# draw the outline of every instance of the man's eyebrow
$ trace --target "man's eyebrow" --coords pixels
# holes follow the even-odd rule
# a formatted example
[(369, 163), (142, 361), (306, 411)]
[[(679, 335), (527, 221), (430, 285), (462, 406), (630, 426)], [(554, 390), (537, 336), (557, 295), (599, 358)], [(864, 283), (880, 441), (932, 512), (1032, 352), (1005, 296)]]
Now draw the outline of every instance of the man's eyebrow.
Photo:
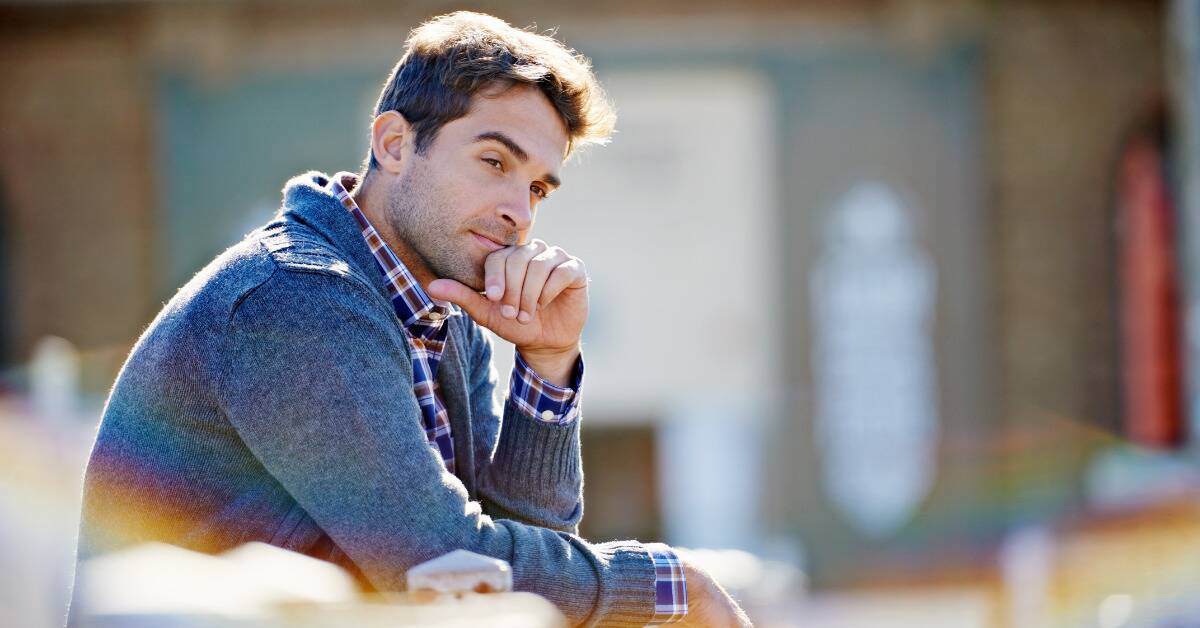
[[(475, 142), (494, 141), (504, 145), (517, 159), (523, 163), (529, 161), (528, 153), (522, 148), (512, 139), (504, 133), (497, 131), (487, 131), (477, 135), (474, 140)], [(546, 183), (556, 188), (561, 186), (561, 182), (558, 177), (550, 173), (546, 173), (541, 177)]]

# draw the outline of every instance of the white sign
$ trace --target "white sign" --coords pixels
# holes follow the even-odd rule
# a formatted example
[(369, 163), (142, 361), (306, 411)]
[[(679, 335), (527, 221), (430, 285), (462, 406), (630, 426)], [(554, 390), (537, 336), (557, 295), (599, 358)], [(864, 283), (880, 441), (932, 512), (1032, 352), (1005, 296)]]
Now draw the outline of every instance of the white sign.
[(824, 234), (824, 249), (811, 277), (810, 290), (814, 327), (813, 373), (816, 399), (815, 430), (822, 471), (822, 485), (833, 503), (859, 532), (873, 538), (886, 537), (908, 521), (929, 491), (933, 480), (938, 429), (936, 402), (936, 371), (931, 337), (936, 280), (934, 267), (914, 239), (910, 214), (893, 191), (880, 183), (859, 183), (830, 210)]

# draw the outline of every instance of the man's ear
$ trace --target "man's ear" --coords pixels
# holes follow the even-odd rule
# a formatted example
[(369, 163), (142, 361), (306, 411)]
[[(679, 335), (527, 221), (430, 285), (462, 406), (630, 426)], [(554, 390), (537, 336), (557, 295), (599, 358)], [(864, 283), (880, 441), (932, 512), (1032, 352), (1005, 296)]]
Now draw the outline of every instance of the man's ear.
[(406, 150), (412, 150), (413, 133), (410, 124), (398, 111), (385, 111), (375, 118), (372, 125), (371, 146), (373, 155), (381, 170), (393, 174), (398, 173), (401, 167), (402, 158)]

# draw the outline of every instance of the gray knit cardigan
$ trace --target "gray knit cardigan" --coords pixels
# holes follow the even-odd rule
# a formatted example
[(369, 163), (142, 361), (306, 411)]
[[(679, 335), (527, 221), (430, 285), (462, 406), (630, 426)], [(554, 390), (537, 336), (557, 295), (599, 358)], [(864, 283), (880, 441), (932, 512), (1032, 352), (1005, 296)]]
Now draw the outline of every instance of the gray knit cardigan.
[(465, 315), (451, 317), (449, 338), (437, 378), (451, 420), (459, 477), (447, 473), (427, 443), (415, 394), (409, 347), (388, 298), (384, 280), (353, 218), (325, 188), (327, 176), (311, 172), (288, 181), (280, 214), (207, 265), (170, 300), (134, 346), (111, 392), (87, 467), (78, 559), (152, 539), (206, 552), (219, 552), (250, 541), (261, 541), (337, 563), (375, 590), (403, 590), (406, 569), (460, 547), (510, 562), (515, 589), (540, 594), (558, 606), (573, 624), (641, 625), (655, 610), (654, 567), (643, 545), (635, 541), (592, 544), (576, 536), (582, 512), (579, 424), (548, 424), (520, 411), (514, 402), (496, 405), (490, 339)]

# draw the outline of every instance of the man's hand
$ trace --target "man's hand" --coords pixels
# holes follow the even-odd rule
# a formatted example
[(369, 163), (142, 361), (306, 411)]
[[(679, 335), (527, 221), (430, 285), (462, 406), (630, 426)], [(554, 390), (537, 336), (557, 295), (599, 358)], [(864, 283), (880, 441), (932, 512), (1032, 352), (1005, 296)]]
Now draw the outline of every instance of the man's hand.
[(486, 297), (453, 279), (439, 279), (430, 282), (426, 290), (432, 298), (454, 302), (477, 322), (515, 345), (528, 364), (541, 376), (556, 385), (566, 386), (579, 351), (579, 341), (588, 312), (587, 277), (583, 262), (562, 250), (535, 239), (526, 245), (506, 247), (489, 254), (484, 265)]
[(683, 620), (673, 625), (683, 627), (728, 628), (752, 628), (752, 624), (743, 610), (713, 578), (707, 571), (697, 565), (686, 550), (673, 549), (682, 561), (686, 583), (689, 611)]

